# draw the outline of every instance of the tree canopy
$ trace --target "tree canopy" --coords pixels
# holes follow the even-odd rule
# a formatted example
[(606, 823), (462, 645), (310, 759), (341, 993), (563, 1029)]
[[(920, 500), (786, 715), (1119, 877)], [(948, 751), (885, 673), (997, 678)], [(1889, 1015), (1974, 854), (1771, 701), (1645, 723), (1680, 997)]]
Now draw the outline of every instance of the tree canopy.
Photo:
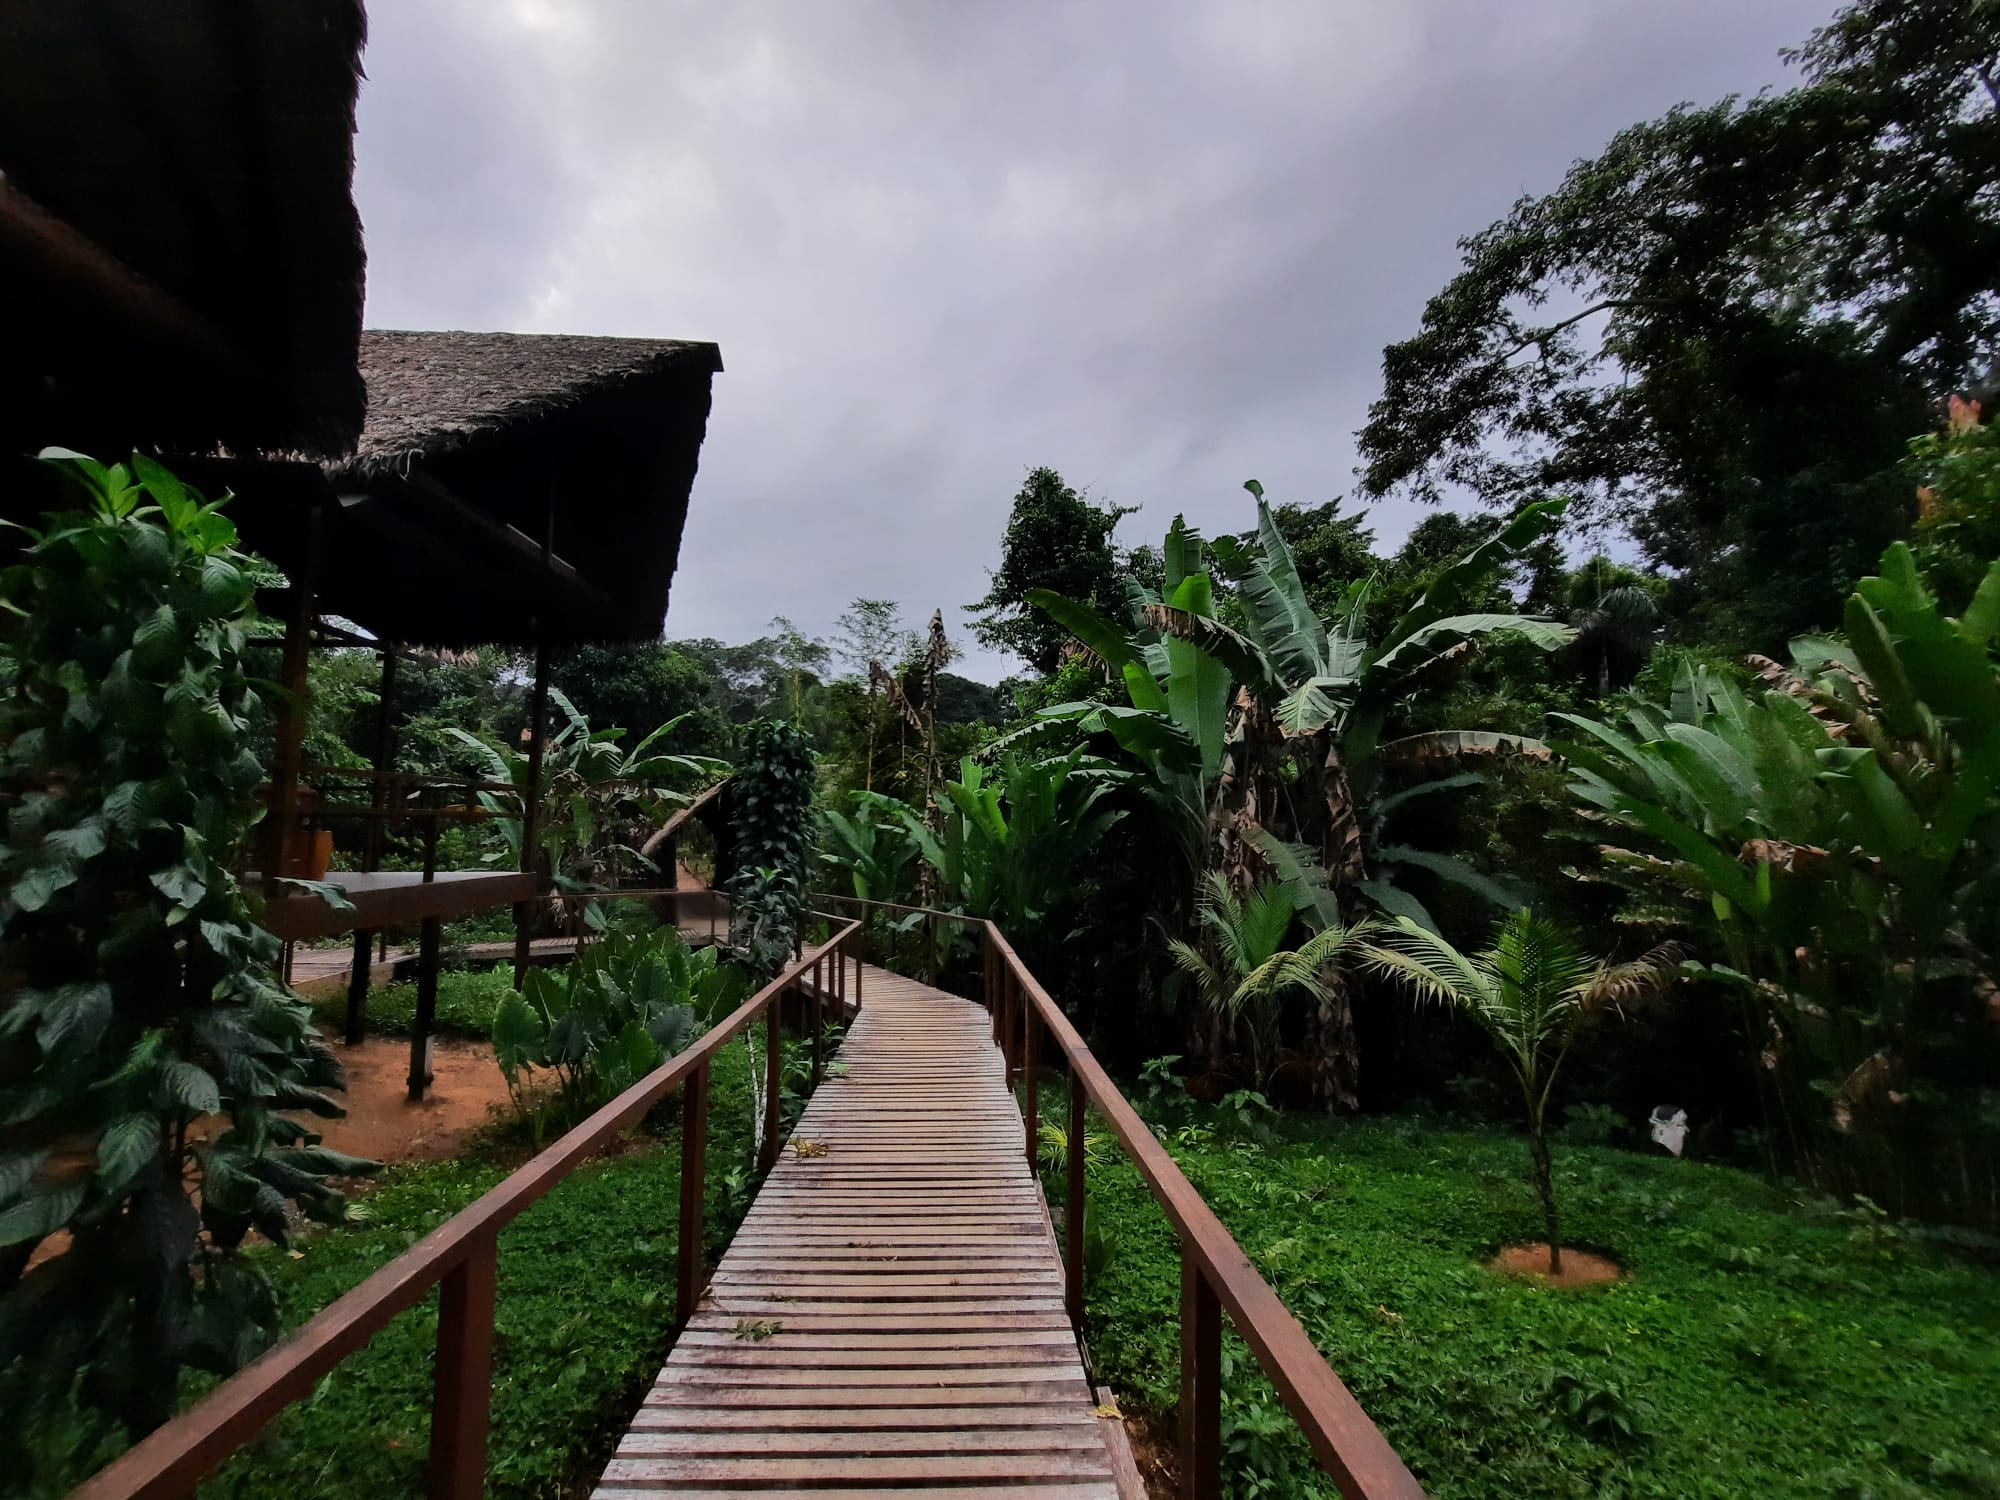
[(1001, 561), (986, 597), (968, 608), (975, 636), (986, 646), (1015, 652), (1045, 676), (1057, 670), (1068, 632), (1026, 603), (1029, 590), (1043, 589), (1102, 607), (1111, 607), (1120, 599), (1119, 563), (1110, 539), (1119, 519), (1136, 508), (1095, 506), (1064, 482), (1054, 468), (1035, 467), (1014, 500), (1003, 541)]
[(1384, 351), (1384, 388), (1360, 437), (1369, 492), (1405, 491), (1431, 503), (1463, 491), (1505, 509), (1551, 491), (1577, 495), (1579, 517), (1629, 527), (1650, 560), (1682, 572), (1682, 607), (1735, 644), (1770, 644), (1796, 629), (1830, 624), (1843, 589), (1908, 522), (1909, 486), (1896, 471), (1905, 441), (1951, 387), (1977, 380), (2000, 327), (2000, 202), (1990, 189), (2000, 165), (2000, 12), (1990, 0), (1859, 0), (1794, 54), (1804, 81), (1794, 90), (1676, 110), (1625, 131), (1543, 197), (1523, 197), (1503, 219), (1463, 241), (1464, 269), (1427, 304), (1418, 334)]

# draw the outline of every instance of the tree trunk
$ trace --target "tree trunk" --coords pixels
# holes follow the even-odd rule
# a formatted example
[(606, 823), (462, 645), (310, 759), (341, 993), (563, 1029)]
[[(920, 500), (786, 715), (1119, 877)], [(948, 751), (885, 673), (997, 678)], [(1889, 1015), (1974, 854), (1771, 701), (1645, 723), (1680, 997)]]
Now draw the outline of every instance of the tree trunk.
[(1553, 1186), (1551, 1157), (1541, 1122), (1537, 1120), (1530, 1125), (1530, 1148), (1535, 1186), (1541, 1201), (1550, 1251), (1550, 1275), (1560, 1275), (1562, 1268), (1558, 1210)]
[(1308, 1029), (1307, 1045), (1315, 1097), (1330, 1112), (1358, 1109), (1358, 1053), (1351, 1005), (1344, 985), (1336, 985), (1327, 999), (1313, 1008)]

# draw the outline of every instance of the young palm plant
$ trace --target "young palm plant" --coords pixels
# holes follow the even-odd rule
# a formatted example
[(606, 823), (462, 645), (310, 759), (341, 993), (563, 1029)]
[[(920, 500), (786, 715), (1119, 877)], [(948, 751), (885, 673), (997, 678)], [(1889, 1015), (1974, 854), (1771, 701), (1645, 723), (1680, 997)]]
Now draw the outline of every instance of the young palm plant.
[(1404, 983), (1421, 1000), (1435, 1001), (1465, 1013), (1479, 1024), (1514, 1073), (1522, 1089), (1535, 1187), (1542, 1205), (1550, 1253), (1550, 1274), (1562, 1272), (1560, 1229), (1546, 1129), (1549, 1102), (1563, 1063), (1583, 1026), (1596, 1016), (1661, 989), (1678, 968), (1680, 953), (1675, 944), (1661, 945), (1629, 964), (1614, 964), (1586, 953), (1570, 933), (1554, 922), (1523, 909), (1502, 922), (1488, 948), (1469, 956), (1406, 917), (1371, 947), (1371, 967)]
[[(1295, 950), (1284, 946), (1298, 911), (1293, 892), (1281, 882), (1268, 882), (1239, 894), (1220, 871), (1206, 875), (1197, 915), (1219, 962), (1212, 962), (1201, 950), (1177, 938), (1168, 944), (1175, 964), (1196, 984), (1200, 1004), (1209, 1014), (1218, 1039), (1223, 1026), (1243, 1023), (1248, 1034), (1255, 1085), (1262, 1089), (1279, 1046), (1283, 1003), (1289, 995), (1305, 995), (1324, 1008), (1334, 1000), (1341, 970), (1368, 949), (1366, 939), (1380, 928), (1374, 921), (1331, 922)], [(1211, 1044), (1211, 1056), (1219, 1054), (1219, 1045)]]

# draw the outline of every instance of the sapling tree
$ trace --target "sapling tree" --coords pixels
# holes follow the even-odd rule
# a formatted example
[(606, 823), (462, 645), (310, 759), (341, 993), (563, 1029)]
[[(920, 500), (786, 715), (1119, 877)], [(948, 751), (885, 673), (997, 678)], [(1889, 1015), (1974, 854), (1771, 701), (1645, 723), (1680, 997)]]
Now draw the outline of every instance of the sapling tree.
[[(1347, 924), (1332, 920), (1295, 949), (1285, 945), (1298, 917), (1293, 892), (1276, 880), (1239, 894), (1222, 872), (1212, 870), (1206, 878), (1197, 914), (1205, 944), (1215, 957), (1177, 938), (1168, 944), (1175, 964), (1194, 981), (1199, 1003), (1219, 1035), (1222, 1027), (1245, 1023), (1251, 1046), (1253, 1085), (1262, 1090), (1279, 1049), (1280, 1006), (1289, 995), (1302, 995), (1323, 1006), (1332, 1003), (1343, 970), (1369, 951), (1367, 939), (1380, 925), (1369, 919)], [(1219, 1046), (1211, 1044), (1211, 1055), (1219, 1055)]]
[(1661, 989), (1677, 970), (1681, 954), (1674, 944), (1661, 945), (1631, 963), (1614, 964), (1586, 953), (1571, 934), (1553, 922), (1524, 909), (1501, 923), (1489, 947), (1469, 956), (1405, 916), (1378, 940), (1370, 966), (1404, 983), (1419, 999), (1443, 1003), (1476, 1021), (1505, 1060), (1521, 1088), (1534, 1180), (1547, 1228), (1551, 1275), (1561, 1273), (1561, 1238), (1547, 1133), (1548, 1106), (1564, 1061), (1581, 1030), (1593, 1018)]
[(25, 535), (18, 562), (0, 574), (0, 778), (8, 817), (0, 865), (0, 1451), (20, 1445), (39, 1421), (73, 1400), (139, 1434), (170, 1416), (183, 1367), (227, 1374), (258, 1352), (278, 1330), (278, 1311), (265, 1273), (237, 1254), (252, 1229), (282, 1244), (292, 1233), (292, 1208), (329, 1223), (345, 1216), (345, 1200), (326, 1180), (373, 1166), (328, 1150), (287, 1112), (342, 1113), (323, 1090), (342, 1081), (304, 1006), (273, 978), (278, 951), (231, 872), (243, 836), (259, 816), (258, 704), (246, 666), (255, 615), (250, 567), (223, 512), (147, 458), (108, 468), (79, 455), (49, 450), (84, 502)]

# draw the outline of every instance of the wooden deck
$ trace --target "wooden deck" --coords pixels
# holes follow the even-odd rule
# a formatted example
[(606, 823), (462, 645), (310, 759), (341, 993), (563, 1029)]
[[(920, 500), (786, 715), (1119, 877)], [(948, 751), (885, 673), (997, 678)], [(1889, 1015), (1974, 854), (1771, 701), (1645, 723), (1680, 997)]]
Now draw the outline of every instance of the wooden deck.
[(862, 1009), (837, 1057), (847, 1075), (829, 1076), (816, 1093), (594, 1492), (602, 1500), (658, 1495), (771, 1496), (827, 1491), (910, 1500), (1136, 1500), (1098, 1417), (1063, 1304), (1063, 1273), (1043, 1200), (1025, 1159), (1023, 1125), (982, 1008), (870, 966), (861, 983)]

